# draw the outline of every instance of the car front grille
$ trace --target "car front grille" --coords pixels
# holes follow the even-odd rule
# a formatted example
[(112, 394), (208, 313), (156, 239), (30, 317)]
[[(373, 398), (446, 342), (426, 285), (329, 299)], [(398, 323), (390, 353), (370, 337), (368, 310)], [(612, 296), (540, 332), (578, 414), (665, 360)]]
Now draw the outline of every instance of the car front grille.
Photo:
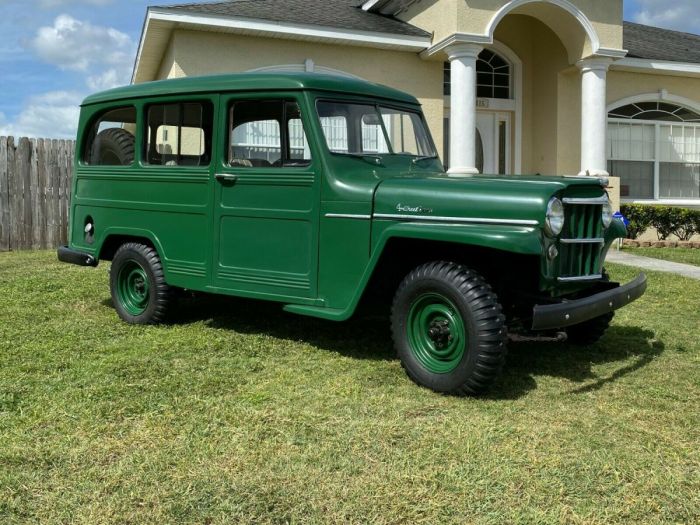
[(602, 208), (603, 202), (601, 198), (564, 198), (565, 220), (564, 230), (561, 235), (559, 251), (559, 281), (591, 280), (601, 278), (602, 264), (601, 257), (604, 244), (602, 218)]

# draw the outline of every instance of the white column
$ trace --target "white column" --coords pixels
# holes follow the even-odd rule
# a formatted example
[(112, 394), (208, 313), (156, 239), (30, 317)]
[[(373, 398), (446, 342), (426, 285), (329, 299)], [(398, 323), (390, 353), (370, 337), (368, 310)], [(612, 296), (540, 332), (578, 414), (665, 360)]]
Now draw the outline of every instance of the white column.
[(451, 64), (451, 101), (450, 124), (450, 167), (447, 174), (454, 176), (461, 176), (479, 173), (476, 167), (476, 62), (479, 54), (483, 48), (475, 44), (454, 44), (445, 50)]
[(578, 66), (582, 73), (581, 158), (581, 175), (589, 174), (595, 176), (608, 176), (606, 151), (607, 145), (607, 94), (606, 83), (607, 72), (612, 60), (608, 58), (590, 58), (579, 61)]

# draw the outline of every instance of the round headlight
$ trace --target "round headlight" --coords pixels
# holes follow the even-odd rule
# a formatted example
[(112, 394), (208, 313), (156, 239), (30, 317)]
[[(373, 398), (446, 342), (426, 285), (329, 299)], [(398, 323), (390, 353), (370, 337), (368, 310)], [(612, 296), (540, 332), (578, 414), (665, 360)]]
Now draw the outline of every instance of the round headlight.
[(564, 225), (564, 207), (562, 201), (554, 196), (548, 203), (547, 208), (545, 224), (545, 228), (548, 234), (552, 236), (557, 236), (562, 232)]
[(612, 222), (613, 218), (613, 209), (609, 199), (603, 204), (602, 211), (602, 221), (604, 228), (608, 228)]

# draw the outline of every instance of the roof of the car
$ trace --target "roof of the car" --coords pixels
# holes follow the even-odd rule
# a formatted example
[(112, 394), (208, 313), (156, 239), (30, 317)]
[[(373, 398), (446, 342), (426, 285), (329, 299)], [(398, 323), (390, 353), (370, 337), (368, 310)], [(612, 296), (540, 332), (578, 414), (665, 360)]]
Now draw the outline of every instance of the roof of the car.
[(349, 94), (355, 94), (417, 104), (416, 98), (404, 92), (378, 84), (338, 75), (296, 72), (292, 73), (280, 72), (257, 72), (222, 75), (178, 78), (130, 85), (101, 92), (89, 96), (83, 101), (83, 105), (88, 105), (126, 99), (197, 93), (250, 91), (255, 92), (266, 91), (313, 90)]

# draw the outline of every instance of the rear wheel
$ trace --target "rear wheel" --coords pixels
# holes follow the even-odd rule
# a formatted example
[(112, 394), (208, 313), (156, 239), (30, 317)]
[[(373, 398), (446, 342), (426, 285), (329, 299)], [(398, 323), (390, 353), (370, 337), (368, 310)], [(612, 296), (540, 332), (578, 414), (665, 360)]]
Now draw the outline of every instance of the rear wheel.
[(609, 327), (611, 322), (614, 317), (613, 311), (580, 324), (568, 327), (566, 330), (567, 334), (567, 341), (575, 345), (579, 345), (583, 346), (595, 343), (601, 339)]
[(129, 324), (154, 324), (163, 321), (172, 302), (172, 290), (165, 281), (161, 261), (155, 249), (149, 246), (138, 243), (126, 243), (119, 248), (115, 254), (112, 263), (110, 273), (110, 286), (114, 307), (121, 318)]
[(409, 377), (417, 383), (438, 392), (460, 395), (483, 393), (492, 384), (499, 374), (506, 356), (506, 339), (505, 320), (496, 296), (481, 276), (464, 266), (448, 262), (432, 262), (416, 268), (404, 280), (396, 293), (392, 309), (392, 331), (397, 353)]

